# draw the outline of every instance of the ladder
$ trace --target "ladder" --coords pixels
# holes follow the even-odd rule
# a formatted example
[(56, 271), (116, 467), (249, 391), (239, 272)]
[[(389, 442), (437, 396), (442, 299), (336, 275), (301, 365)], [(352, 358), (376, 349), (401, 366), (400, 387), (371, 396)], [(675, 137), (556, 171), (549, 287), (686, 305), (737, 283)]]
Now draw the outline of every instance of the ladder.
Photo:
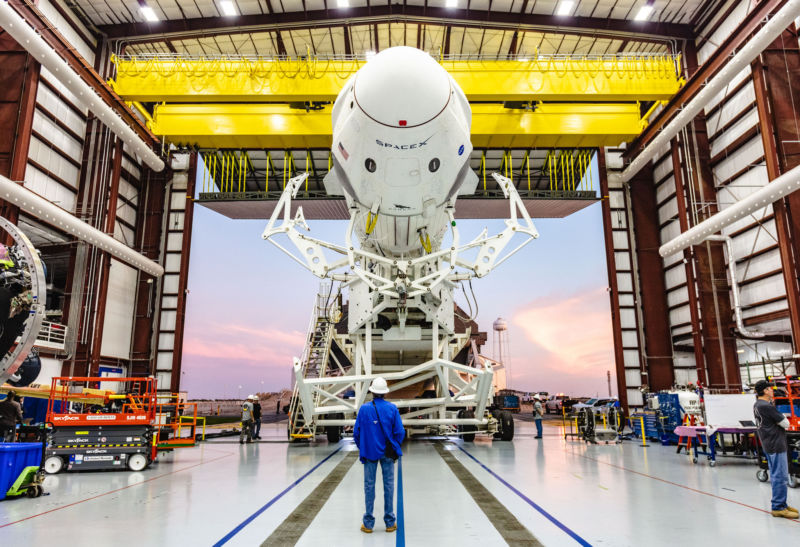
[[(331, 295), (329, 283), (321, 283), (319, 291), (316, 297), (303, 355), (300, 360), (303, 378), (318, 378), (326, 376), (331, 352), (331, 346), (333, 335), (335, 331), (335, 321), (339, 314), (335, 301), (333, 303), (327, 302)], [(316, 425), (306, 423), (302, 410), (302, 405), (299, 395), (299, 388), (295, 383), (289, 407), (288, 418), (288, 436), (290, 441), (300, 439), (312, 439), (316, 434)], [(314, 401), (315, 407), (319, 402), (320, 394), (315, 392)]]

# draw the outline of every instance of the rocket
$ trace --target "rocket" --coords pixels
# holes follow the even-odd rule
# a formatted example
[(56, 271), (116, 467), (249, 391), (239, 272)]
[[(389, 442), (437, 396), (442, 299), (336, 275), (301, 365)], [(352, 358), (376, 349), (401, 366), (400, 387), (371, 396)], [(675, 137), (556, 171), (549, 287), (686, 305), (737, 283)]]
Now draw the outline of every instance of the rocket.
[(444, 68), (426, 53), (412, 47), (394, 47), (378, 53), (350, 78), (337, 97), (332, 110), (333, 139), (332, 146), (332, 168), (323, 181), (328, 195), (343, 195), (356, 218), (355, 227), (362, 246), (382, 256), (413, 258), (439, 248), (448, 228), (449, 221), (445, 208), (454, 206), (457, 196), (473, 194), (479, 180), (468, 164), (473, 147), (470, 141), (471, 109), (464, 93)]

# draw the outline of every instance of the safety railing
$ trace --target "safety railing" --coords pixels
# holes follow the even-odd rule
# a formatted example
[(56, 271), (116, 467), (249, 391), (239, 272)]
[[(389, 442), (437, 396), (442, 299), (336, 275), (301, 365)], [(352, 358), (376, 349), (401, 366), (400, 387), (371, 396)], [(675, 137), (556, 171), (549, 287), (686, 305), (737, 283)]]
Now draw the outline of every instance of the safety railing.
[(45, 347), (52, 349), (64, 349), (65, 345), (68, 327), (65, 325), (48, 321), (43, 321), (41, 328), (37, 336), (35, 344), (36, 346)]

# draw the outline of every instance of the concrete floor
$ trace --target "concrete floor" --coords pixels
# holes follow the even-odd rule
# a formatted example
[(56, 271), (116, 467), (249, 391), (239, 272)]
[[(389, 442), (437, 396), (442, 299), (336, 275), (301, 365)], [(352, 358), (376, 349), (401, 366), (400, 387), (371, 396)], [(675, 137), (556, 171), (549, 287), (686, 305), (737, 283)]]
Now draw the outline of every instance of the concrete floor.
[[(385, 534), (382, 519), (382, 492), (378, 486), (375, 533), (366, 536), (359, 531), (363, 500), (361, 466), (353, 457), (342, 463), (355, 448), (349, 440), (336, 445), (287, 445), (284, 424), (263, 425), (261, 443), (240, 446), (235, 439), (222, 439), (160, 457), (159, 462), (141, 473), (119, 472), (64, 473), (46, 478), (47, 497), (0, 501), (0, 537), (3, 545), (44, 545), (64, 542), (116, 546), (220, 544), (249, 546), (262, 544), (285, 521), (299, 527), (298, 545), (504, 545), (503, 533), (520, 524), (522, 533), (536, 537), (526, 544), (638, 546), (683, 543), (733, 545), (794, 545), (800, 535), (800, 522), (775, 519), (768, 514), (770, 487), (755, 480), (756, 466), (741, 460), (721, 458), (715, 468), (675, 454), (675, 447), (642, 447), (634, 443), (591, 446), (563, 439), (560, 427), (547, 426), (544, 440), (533, 439), (533, 424), (518, 421), (516, 439), (510, 443), (480, 439), (471, 444), (449, 439), (417, 441), (406, 444), (402, 472), (402, 521), (397, 534)], [(330, 482), (336, 468), (345, 475), (311, 521), (300, 514), (287, 519), (312, 491)], [(789, 504), (800, 505), (800, 491), (790, 490)], [(482, 483), (488, 493), (474, 494)]]

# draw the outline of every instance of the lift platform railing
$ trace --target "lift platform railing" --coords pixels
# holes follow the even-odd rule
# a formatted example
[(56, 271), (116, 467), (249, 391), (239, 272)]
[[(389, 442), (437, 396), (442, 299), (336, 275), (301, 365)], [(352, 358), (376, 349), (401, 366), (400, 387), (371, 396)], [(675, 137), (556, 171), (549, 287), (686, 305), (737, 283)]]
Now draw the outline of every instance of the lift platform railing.
[(162, 450), (169, 450), (174, 448), (196, 446), (198, 425), (202, 420), (202, 439), (205, 439), (205, 418), (197, 416), (197, 402), (186, 402), (179, 393), (167, 395), (159, 394), (155, 424), (156, 429), (157, 449)]
[[(155, 378), (105, 377), (56, 377), (52, 379), (47, 411), (47, 421), (57, 426), (62, 425), (153, 425), (156, 412), (156, 382)], [(117, 386), (115, 390), (101, 389), (101, 383), (112, 382)]]

